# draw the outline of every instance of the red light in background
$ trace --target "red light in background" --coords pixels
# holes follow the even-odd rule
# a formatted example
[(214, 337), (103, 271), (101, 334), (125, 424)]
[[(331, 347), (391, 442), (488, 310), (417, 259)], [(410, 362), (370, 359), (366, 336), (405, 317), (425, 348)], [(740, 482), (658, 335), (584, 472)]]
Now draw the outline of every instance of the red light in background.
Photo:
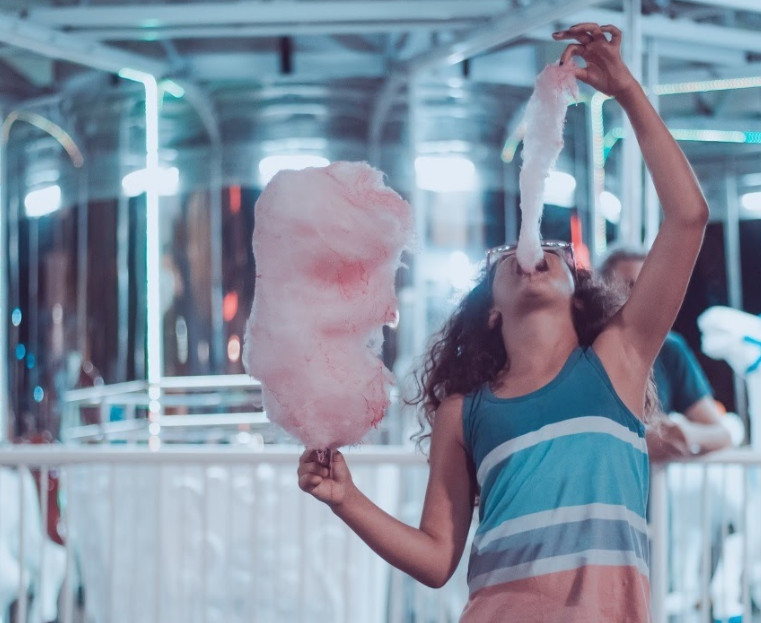
[(571, 241), (574, 251), (577, 268), (591, 269), (591, 260), (589, 250), (583, 241), (581, 219), (577, 213), (573, 213), (570, 218), (571, 237)]
[(230, 211), (234, 214), (240, 213), (241, 205), (241, 187), (238, 185), (234, 185), (229, 187), (229, 201)]

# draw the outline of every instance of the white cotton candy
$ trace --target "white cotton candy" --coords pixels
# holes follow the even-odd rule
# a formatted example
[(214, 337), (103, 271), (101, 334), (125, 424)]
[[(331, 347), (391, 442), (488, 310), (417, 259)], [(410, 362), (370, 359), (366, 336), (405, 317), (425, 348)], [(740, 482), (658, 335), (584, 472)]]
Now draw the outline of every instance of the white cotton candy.
[(519, 178), (520, 194), (520, 205), (522, 218), (516, 256), (521, 268), (532, 273), (543, 257), (540, 241), (540, 225), (542, 216), (544, 188), (545, 181), (554, 165), (563, 146), (563, 130), (569, 98), (576, 99), (578, 93), (576, 79), (573, 71), (574, 65), (571, 61), (563, 66), (557, 64), (549, 65), (537, 76), (534, 90), (528, 102), (524, 117), (525, 129), (522, 154), (523, 162)]
[(742, 376), (745, 380), (750, 420), (751, 444), (755, 451), (761, 450), (761, 366), (758, 361), (761, 356), (761, 317), (725, 306), (713, 306), (704, 311), (697, 320), (701, 333), (701, 348), (706, 355), (715, 359), (724, 359), (738, 375)]
[(246, 332), (243, 359), (247, 372), (262, 382), (264, 407), (268, 417), (311, 448), (332, 449), (360, 442), (370, 428), (380, 421), (389, 402), (389, 391), (393, 378), (380, 359), (383, 325), (394, 321), (396, 314), (395, 276), (403, 249), (407, 247), (413, 230), (410, 205), (383, 183), (383, 173), (363, 163), (338, 162), (325, 167), (281, 172), (274, 176), (256, 203), (253, 244), (256, 267), (255, 297)]

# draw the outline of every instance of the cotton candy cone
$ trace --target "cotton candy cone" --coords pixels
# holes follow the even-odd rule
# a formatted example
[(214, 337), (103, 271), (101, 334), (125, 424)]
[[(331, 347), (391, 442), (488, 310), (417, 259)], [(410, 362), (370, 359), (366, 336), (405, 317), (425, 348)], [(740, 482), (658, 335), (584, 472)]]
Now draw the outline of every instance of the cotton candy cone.
[(281, 172), (274, 176), (256, 203), (253, 244), (256, 267), (255, 297), (246, 332), (243, 359), (247, 372), (262, 382), (264, 408), (269, 418), (312, 448), (332, 448), (359, 443), (373, 425), (377, 425), (389, 403), (389, 393), (393, 378), (379, 358), (383, 325), (394, 320), (396, 312), (395, 277), (403, 250), (408, 246), (413, 231), (410, 205), (383, 183), (383, 174), (364, 163), (337, 162), (325, 167)]

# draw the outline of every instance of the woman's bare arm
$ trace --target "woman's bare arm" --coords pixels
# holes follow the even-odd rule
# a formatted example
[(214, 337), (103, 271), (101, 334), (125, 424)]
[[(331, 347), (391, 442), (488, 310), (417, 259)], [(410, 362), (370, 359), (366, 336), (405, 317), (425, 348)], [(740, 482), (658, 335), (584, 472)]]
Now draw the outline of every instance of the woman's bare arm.
[(391, 564), (428, 586), (441, 587), (451, 577), (461, 557), (472, 517), (475, 492), (473, 472), (463, 443), (462, 426), (462, 398), (453, 397), (444, 401), (437, 412), (433, 428), (430, 452), (430, 473), (420, 526), (416, 528), (403, 523), (379, 508), (354, 485), (342, 456), (336, 453), (331, 478), (327, 469), (312, 459), (308, 452), (302, 455), (299, 470), (299, 483), (301, 488), (330, 505), (334, 513), (339, 517), (378, 554)]
[(616, 99), (628, 116), (663, 209), (663, 221), (628, 301), (596, 342), (594, 346), (622, 399), (636, 413), (643, 412), (644, 390), (650, 368), (680, 308), (701, 245), (708, 216), (708, 206), (688, 161), (640, 86), (620, 58), (621, 33), (616, 27), (581, 24), (555, 35), (556, 39), (576, 39), (579, 43), (569, 45), (563, 55), (564, 62), (576, 55), (584, 59), (588, 66), (576, 69), (576, 77)]

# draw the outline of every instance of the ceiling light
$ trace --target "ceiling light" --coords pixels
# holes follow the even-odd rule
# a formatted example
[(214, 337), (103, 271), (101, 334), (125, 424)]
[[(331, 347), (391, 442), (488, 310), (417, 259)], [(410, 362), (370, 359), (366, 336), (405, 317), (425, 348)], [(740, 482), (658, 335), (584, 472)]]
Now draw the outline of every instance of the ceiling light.
[(475, 165), (471, 160), (462, 156), (418, 156), (415, 160), (416, 181), (419, 188), (435, 192), (462, 192), (476, 190), (478, 181)]
[(610, 222), (616, 224), (620, 222), (622, 208), (622, 204), (619, 198), (609, 191), (602, 191), (599, 196), (598, 208), (603, 217)]
[(761, 191), (747, 193), (742, 195), (740, 199), (741, 206), (747, 211), (761, 213)]
[(51, 185), (31, 191), (25, 196), (24, 203), (26, 216), (30, 218), (38, 218), (52, 213), (58, 210), (61, 206), (61, 188), (57, 185)]
[(129, 197), (134, 197), (146, 192), (151, 183), (156, 185), (156, 189), (159, 195), (167, 196), (176, 194), (179, 186), (179, 171), (176, 167), (162, 168), (160, 167), (151, 171), (145, 168), (134, 171), (124, 176), (122, 180), (122, 187), (125, 193)]
[(545, 181), (543, 199), (543, 203), (568, 208), (575, 206), (575, 190), (577, 183), (573, 176), (565, 172), (553, 170), (549, 174)]
[(329, 160), (323, 156), (315, 154), (297, 154), (276, 154), (264, 157), (258, 164), (260, 180), (262, 187), (266, 185), (277, 172), (284, 170), (300, 170), (312, 167), (323, 167), (330, 164)]

